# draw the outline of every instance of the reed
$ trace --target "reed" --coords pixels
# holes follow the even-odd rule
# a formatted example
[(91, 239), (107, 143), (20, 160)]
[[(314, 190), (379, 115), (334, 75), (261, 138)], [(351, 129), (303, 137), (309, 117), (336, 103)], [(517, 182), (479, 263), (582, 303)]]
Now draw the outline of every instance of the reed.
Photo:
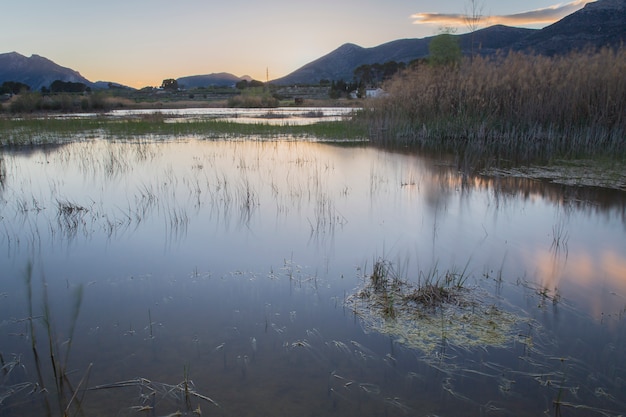
[(418, 66), (401, 73), (385, 85), (389, 97), (373, 101), (359, 116), (368, 126), (372, 142), (383, 145), (414, 146), (418, 148), (458, 154), (460, 162), (473, 166), (479, 165), (512, 163), (516, 164), (565, 158), (569, 159), (593, 156), (607, 156), (626, 159), (626, 81), (623, 76), (626, 71), (626, 47), (615, 50), (609, 49), (577, 51), (565, 56), (547, 57), (514, 52), (488, 57), (477, 56), (466, 60), (457, 68)]
[[(58, 334), (55, 329), (48, 295), (46, 279), (42, 277), (43, 316), (33, 316), (33, 305), (32, 264), (28, 263), (26, 270), (25, 279), (27, 290), (28, 312), (29, 327), (31, 343), (38, 380), (38, 388), (43, 395), (44, 405), (48, 416), (53, 416), (51, 402), (48, 396), (50, 392), (46, 383), (46, 375), (51, 372), (54, 379), (56, 405), (59, 409), (59, 415), (66, 416), (70, 415), (70, 410), (81, 411), (82, 407), (81, 401), (84, 394), (79, 396), (79, 388), (87, 381), (91, 368), (90, 364), (75, 389), (69, 377), (67, 367), (77, 322), (83, 300), (83, 289), (82, 285), (76, 288), (73, 298), (70, 320), (70, 326), (67, 340), (64, 344), (66, 350), (63, 354), (57, 340)], [(50, 363), (50, 367), (46, 368), (39, 355), (38, 334), (34, 323), (35, 319), (40, 319), (44, 326)]]

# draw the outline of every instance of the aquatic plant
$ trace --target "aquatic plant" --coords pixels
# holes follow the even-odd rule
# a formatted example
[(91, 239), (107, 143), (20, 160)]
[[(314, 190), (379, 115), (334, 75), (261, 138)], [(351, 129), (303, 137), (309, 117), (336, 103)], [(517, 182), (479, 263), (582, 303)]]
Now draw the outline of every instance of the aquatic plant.
[[(138, 402), (136, 405), (130, 406), (130, 410), (138, 412), (149, 412), (153, 414), (158, 410), (172, 406), (168, 402), (173, 401), (175, 406), (184, 405), (185, 413), (190, 412), (194, 415), (202, 415), (200, 403), (193, 409), (192, 400), (198, 399), (211, 404), (216, 407), (221, 407), (216, 401), (207, 396), (197, 392), (195, 385), (189, 377), (189, 368), (185, 366), (183, 380), (177, 384), (170, 384), (151, 380), (143, 377), (89, 387), (87, 391), (100, 391), (114, 389), (132, 388), (139, 391)], [(170, 415), (184, 415), (179, 410)]]
[[(81, 379), (75, 385), (71, 382), (68, 366), (76, 325), (80, 312), (83, 299), (83, 285), (77, 286), (73, 295), (68, 336), (63, 346), (65, 350), (64, 353), (58, 341), (58, 334), (55, 329), (54, 322), (51, 312), (46, 280), (42, 277), (43, 314), (39, 316), (34, 316), (32, 277), (33, 270), (31, 262), (26, 266), (25, 280), (27, 289), (28, 315), (26, 319), (28, 321), (31, 344), (38, 380), (37, 384), (32, 384), (32, 392), (36, 392), (42, 395), (47, 415), (52, 417), (52, 400), (56, 400), (56, 404), (59, 409), (59, 415), (68, 416), (71, 410), (81, 411), (82, 407), (82, 399), (84, 395), (84, 386), (88, 379), (92, 366), (90, 363)], [(46, 367), (39, 354), (38, 334), (35, 324), (36, 320), (42, 322), (44, 327), (47, 344), (47, 351), (50, 361), (50, 366)], [(54, 392), (47, 382), (50, 371), (54, 379)], [(54, 397), (48, 398), (52, 392)]]
[(372, 273), (366, 276), (361, 287), (346, 299), (346, 304), (362, 320), (366, 330), (379, 332), (391, 336), (399, 343), (429, 353), (449, 345), (465, 349), (494, 346), (504, 346), (517, 340), (517, 327), (527, 319), (497, 307), (481, 289), (467, 286), (467, 265), (459, 272), (454, 269), (441, 273), (435, 267), (426, 273), (421, 272), (417, 283), (413, 283), (406, 278), (401, 279), (393, 263), (385, 259), (379, 259), (374, 264)]

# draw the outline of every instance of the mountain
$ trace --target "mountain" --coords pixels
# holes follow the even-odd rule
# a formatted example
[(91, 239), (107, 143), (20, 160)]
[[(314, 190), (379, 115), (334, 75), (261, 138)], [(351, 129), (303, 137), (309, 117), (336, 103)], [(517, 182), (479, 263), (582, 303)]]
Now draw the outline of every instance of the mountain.
[[(491, 54), (501, 50), (531, 51), (538, 54), (554, 55), (588, 47), (618, 46), (622, 43), (626, 43), (626, 0), (599, 0), (588, 4), (583, 8), (553, 24), (542, 29), (528, 29), (496, 25), (470, 33), (457, 35), (464, 54), (476, 53)], [(407, 63), (428, 56), (428, 45), (432, 37), (418, 39), (406, 39), (394, 41), (370, 48), (365, 48), (352, 44), (347, 44), (281, 78), (271, 81), (277, 85), (308, 84), (318, 84), (322, 79), (351, 81), (354, 70), (361, 65), (394, 61)]]
[(83, 83), (88, 86), (92, 86), (91, 82), (85, 78), (78, 72), (68, 68), (63, 67), (46, 58), (36, 55), (30, 57), (26, 57), (16, 52), (0, 54), (0, 83), (7, 81), (17, 81), (29, 85), (32, 90), (38, 90), (42, 87), (49, 87), (53, 81), (58, 80), (69, 82), (78, 82)]
[(204, 75), (199, 75), (182, 77), (177, 79), (178, 84), (180, 88), (187, 89), (212, 86), (217, 87), (232, 87), (238, 82), (243, 80), (250, 81), (253, 79), (248, 76), (238, 77), (232, 74), (223, 72), (221, 73), (215, 73)]
[(626, 0), (600, 0), (585, 5), (582, 9), (541, 30), (514, 44), (513, 48), (517, 50), (531, 50), (535, 53), (549, 55), (559, 54), (583, 48), (587, 46), (598, 47), (608, 46), (617, 47), (626, 42)]
[[(527, 29), (496, 25), (468, 34), (456, 35), (464, 53), (492, 54), (500, 50), (530, 51), (537, 54), (554, 55), (588, 47), (618, 46), (626, 42), (626, 0), (599, 0), (588, 4), (578, 11), (543, 29)], [(393, 61), (407, 63), (427, 56), (429, 43), (432, 37), (417, 39), (403, 39), (368, 48), (348, 43), (283, 77), (272, 81), (274, 85), (318, 84), (321, 79), (350, 81), (353, 77), (354, 70), (361, 65)], [(42, 56), (34, 55), (28, 58), (15, 52), (0, 54), (0, 84), (5, 81), (15, 81), (27, 84), (35, 91), (48, 86), (55, 80), (81, 82), (92, 88), (107, 88), (111, 85), (127, 88), (116, 83), (100, 82), (93, 83), (81, 76), (79, 72), (60, 66)], [(184, 88), (215, 86), (231, 86), (242, 80), (251, 80), (249, 76), (239, 77), (226, 72), (177, 78), (178, 84)]]
[[(433, 37), (428, 37), (417, 39), (403, 39), (389, 42), (375, 47), (365, 48), (352, 44), (345, 44), (328, 54), (306, 65), (286, 76), (271, 82), (278, 85), (303, 84), (317, 84), (321, 79), (350, 81), (353, 76), (354, 69), (365, 64), (383, 63), (391, 61), (408, 63), (413, 60), (428, 56), (428, 46)], [(484, 53), (491, 53), (503, 48), (507, 48), (537, 30), (497, 25), (477, 31), (473, 34), (458, 35), (462, 49), (467, 53), (471, 52), (472, 38), (476, 49), (480, 49)]]

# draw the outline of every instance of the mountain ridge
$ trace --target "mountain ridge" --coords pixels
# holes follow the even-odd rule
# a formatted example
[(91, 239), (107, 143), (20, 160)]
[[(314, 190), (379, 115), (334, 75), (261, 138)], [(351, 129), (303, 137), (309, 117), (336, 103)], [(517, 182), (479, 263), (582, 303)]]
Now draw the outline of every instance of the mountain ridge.
[[(626, 42), (626, 0), (599, 0), (587, 4), (581, 9), (542, 29), (530, 29), (500, 25), (495, 25), (469, 33), (453, 35), (459, 39), (463, 54), (477, 53), (487, 55), (503, 51), (523, 51), (543, 55), (554, 55), (588, 47), (600, 48), (604, 46), (617, 47)], [(416, 59), (425, 58), (428, 54), (428, 43), (434, 36), (417, 39), (408, 39), (392, 41), (370, 48), (361, 48), (359, 57), (348, 64), (345, 56), (336, 59), (337, 54), (345, 47), (353, 44), (345, 44), (325, 55), (272, 82), (278, 85), (301, 84), (308, 83), (313, 84), (327, 78), (348, 81), (352, 79), (354, 73), (347, 70), (349, 66), (353, 70), (363, 64), (384, 63), (392, 60), (407, 63)], [(400, 49), (393, 51), (391, 45), (401, 45), (407, 53), (400, 55)]]
[[(626, 43), (626, 0), (599, 0), (588, 4), (581, 9), (542, 29), (530, 29), (500, 25), (495, 25), (470, 33), (455, 35), (459, 40), (463, 53), (468, 54), (473, 52), (486, 55), (509, 50), (530, 52), (542, 55), (555, 55), (591, 46), (597, 48), (605, 46), (616, 47)], [(272, 80), (269, 82), (276, 85), (309, 84), (318, 84), (321, 80), (350, 81), (356, 68), (362, 65), (393, 61), (405, 63), (428, 56), (428, 43), (434, 36), (420, 38), (397, 39), (372, 47), (362, 47), (353, 43), (345, 43), (329, 53), (310, 62), (283, 77)], [(103, 81), (92, 82), (83, 77), (78, 71), (61, 66), (46, 58), (35, 54), (28, 58), (16, 52), (0, 54), (0, 82), (15, 81), (29, 85), (33, 91), (49, 86), (55, 80), (81, 82), (92, 88), (100, 88), (109, 84)], [(177, 79), (179, 85), (188, 88), (215, 86), (232, 86), (241, 80), (251, 80), (249, 76), (238, 77), (229, 73), (224, 72), (201, 75), (185, 76)]]

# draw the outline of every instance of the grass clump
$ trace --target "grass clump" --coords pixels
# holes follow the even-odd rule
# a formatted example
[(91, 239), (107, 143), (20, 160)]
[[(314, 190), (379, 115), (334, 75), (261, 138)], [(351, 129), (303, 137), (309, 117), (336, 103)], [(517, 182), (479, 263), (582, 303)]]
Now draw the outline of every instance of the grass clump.
[(369, 128), (372, 141), (380, 144), (410, 146), (439, 151), (456, 153), (464, 163), (471, 165), (500, 164), (524, 164), (530, 162), (544, 162), (559, 158), (573, 159), (594, 156), (608, 156), (624, 160), (626, 156), (626, 80), (623, 76), (626, 71), (626, 47), (617, 50), (608, 49), (577, 51), (564, 56), (547, 57), (516, 52), (463, 60), (459, 66), (440, 66), (418, 65), (398, 75), (385, 85), (388, 96), (372, 102), (362, 116)]
[(436, 267), (427, 273), (420, 272), (417, 283), (412, 283), (398, 273), (398, 269), (389, 260), (379, 259), (374, 263), (371, 274), (366, 276), (361, 287), (354, 294), (347, 298), (346, 303), (363, 322), (366, 330), (375, 331), (393, 337), (398, 343), (430, 353), (449, 345), (464, 349), (492, 347), (502, 347), (514, 341), (518, 334), (517, 329), (523, 318), (499, 308), (478, 288), (472, 288), (467, 285), (467, 265), (461, 270), (452, 269), (441, 274)]

